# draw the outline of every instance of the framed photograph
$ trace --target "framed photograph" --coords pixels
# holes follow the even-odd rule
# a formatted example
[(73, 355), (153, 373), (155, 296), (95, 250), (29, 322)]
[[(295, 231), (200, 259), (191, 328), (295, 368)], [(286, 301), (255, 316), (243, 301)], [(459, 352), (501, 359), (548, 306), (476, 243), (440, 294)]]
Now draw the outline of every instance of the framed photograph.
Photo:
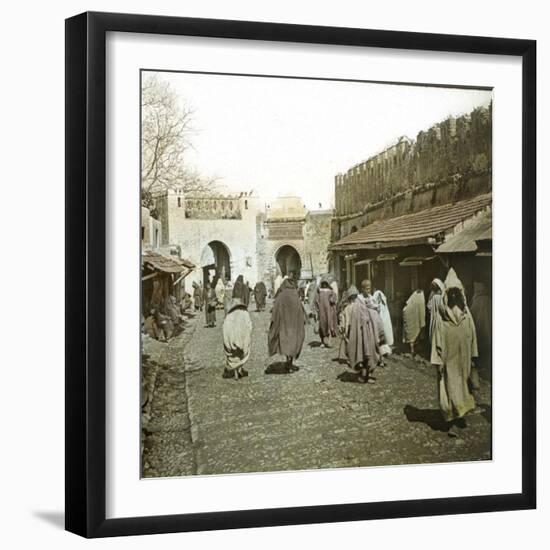
[(526, 509), (536, 505), (535, 279), (536, 49), (535, 41), (296, 25), (87, 12), (66, 20), (66, 529), (81, 536), (96, 537)]

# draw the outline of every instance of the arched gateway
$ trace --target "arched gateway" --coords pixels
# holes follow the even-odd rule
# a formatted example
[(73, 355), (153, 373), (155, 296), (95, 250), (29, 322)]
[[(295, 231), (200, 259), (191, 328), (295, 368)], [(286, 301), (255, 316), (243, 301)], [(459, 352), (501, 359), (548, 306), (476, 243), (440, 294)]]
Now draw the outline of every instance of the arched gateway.
[(275, 259), (280, 271), (283, 276), (288, 275), (292, 272), (299, 279), (302, 266), (301, 258), (297, 250), (292, 245), (284, 245), (275, 252)]
[(231, 278), (231, 258), (229, 249), (223, 242), (215, 240), (209, 243), (203, 250), (201, 256), (201, 265), (203, 272), (203, 283), (210, 282), (216, 283), (220, 276), (224, 281)]

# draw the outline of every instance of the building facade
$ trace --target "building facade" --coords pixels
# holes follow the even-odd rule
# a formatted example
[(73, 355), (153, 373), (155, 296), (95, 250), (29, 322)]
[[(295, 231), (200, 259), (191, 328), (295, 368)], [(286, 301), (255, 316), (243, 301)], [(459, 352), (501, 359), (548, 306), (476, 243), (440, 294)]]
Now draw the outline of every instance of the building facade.
[(204, 195), (186, 194), (180, 189), (171, 189), (157, 200), (157, 210), (162, 229), (162, 246), (169, 248), (178, 248), (184, 256), (199, 267), (187, 280), (187, 284), (220, 278), (234, 281), (239, 274), (252, 286), (261, 279), (270, 286), (279, 272), (284, 275), (294, 272), (298, 277), (306, 278), (329, 271), (327, 250), (330, 240), (332, 210), (308, 211), (299, 197), (293, 196), (281, 197), (266, 205), (255, 192), (220, 195)]
[[(427, 298), (433, 277), (444, 278), (450, 264), (449, 254), (441, 254), (438, 250), (448, 239), (454, 238), (481, 216), (489, 220), (492, 207), (492, 105), (457, 118), (451, 117), (418, 134), (415, 141), (402, 136), (393, 145), (335, 177), (335, 215), (332, 222), (330, 249), (333, 257), (335, 275), (343, 285), (358, 284), (365, 278), (371, 279), (375, 287), (384, 291), (391, 306), (395, 329), (399, 334), (401, 307), (414, 290), (423, 289)], [(461, 266), (459, 275), (464, 279), (467, 294), (471, 295), (476, 275), (490, 281), (492, 273), (488, 272), (488, 263), (478, 264), (474, 253)]]

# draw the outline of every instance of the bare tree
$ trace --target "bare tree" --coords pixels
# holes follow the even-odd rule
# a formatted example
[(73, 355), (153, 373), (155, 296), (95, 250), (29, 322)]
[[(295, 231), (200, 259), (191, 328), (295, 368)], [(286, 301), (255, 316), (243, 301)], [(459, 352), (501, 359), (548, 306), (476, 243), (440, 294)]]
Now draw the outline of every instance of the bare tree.
[(161, 79), (156, 75), (145, 77), (142, 83), (142, 129), (141, 190), (142, 204), (150, 208), (154, 208), (155, 198), (165, 190), (175, 187), (182, 187), (185, 192), (211, 193), (215, 184), (214, 179), (206, 179), (185, 164), (184, 159), (185, 151), (192, 146), (190, 141), (193, 131), (191, 124), (193, 112), (184, 102), (180, 100), (168, 82)]

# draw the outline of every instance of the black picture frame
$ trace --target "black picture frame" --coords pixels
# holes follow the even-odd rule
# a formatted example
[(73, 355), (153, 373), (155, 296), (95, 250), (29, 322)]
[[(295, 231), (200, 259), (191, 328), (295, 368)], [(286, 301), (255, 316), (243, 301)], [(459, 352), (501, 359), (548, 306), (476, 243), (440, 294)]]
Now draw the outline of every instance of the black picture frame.
[[(87, 537), (98, 537), (300, 524), (528, 509), (536, 508), (536, 302), (532, 297), (536, 284), (536, 41), (529, 40), (433, 34), (204, 19), (105, 13), (84, 13), (66, 20), (66, 401), (66, 530)], [(106, 302), (106, 156), (105, 147), (106, 33), (110, 31), (308, 43), (519, 56), (522, 60), (522, 231), (523, 308), (522, 313), (522, 489), (521, 493), (465, 497), (268, 509), (106, 519), (106, 440), (106, 360)]]

